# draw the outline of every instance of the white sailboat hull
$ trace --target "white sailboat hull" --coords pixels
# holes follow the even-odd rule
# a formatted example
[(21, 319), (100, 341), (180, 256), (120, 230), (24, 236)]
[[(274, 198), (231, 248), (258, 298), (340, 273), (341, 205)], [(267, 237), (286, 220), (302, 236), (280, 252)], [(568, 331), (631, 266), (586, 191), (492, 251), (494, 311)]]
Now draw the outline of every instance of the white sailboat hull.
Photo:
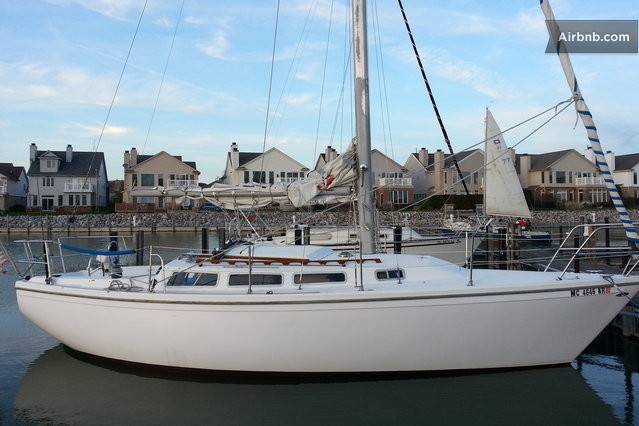
[[(45, 331), (73, 349), (107, 358), (159, 366), (232, 371), (316, 373), (410, 371), (504, 368), (566, 363), (572, 361), (612, 319), (627, 302), (626, 297), (618, 297), (614, 289), (598, 287), (585, 291), (592, 283), (555, 284), (555, 288), (535, 286), (490, 295), (473, 292), (422, 292), (373, 294), (367, 291), (333, 295), (317, 294), (265, 294), (213, 296), (174, 294), (103, 292), (96, 298), (94, 290), (74, 289), (21, 281), (16, 284), (18, 304), (23, 314)], [(637, 280), (624, 290), (634, 296)]]

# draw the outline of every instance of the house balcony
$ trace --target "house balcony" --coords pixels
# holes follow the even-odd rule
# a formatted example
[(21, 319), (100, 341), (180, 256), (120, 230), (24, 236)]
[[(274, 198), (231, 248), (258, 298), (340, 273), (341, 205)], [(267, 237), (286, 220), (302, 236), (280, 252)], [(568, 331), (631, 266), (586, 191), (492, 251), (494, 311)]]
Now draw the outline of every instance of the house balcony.
[(575, 178), (575, 185), (579, 186), (594, 185), (604, 185), (604, 181), (602, 177), (579, 177)]
[(377, 187), (412, 187), (412, 178), (379, 178), (377, 182)]
[(95, 191), (95, 186), (94, 184), (84, 183), (65, 183), (64, 188), (64, 192), (71, 193), (81, 193), (86, 192), (91, 193)]
[(175, 187), (182, 188), (186, 187), (189, 188), (194, 187), (198, 187), (198, 181), (196, 180), (168, 180), (168, 182), (167, 186), (170, 187)]
[(281, 183), (287, 185), (291, 184), (292, 183), (301, 179), (302, 178), (296, 177), (283, 177), (285, 178), (280, 177), (276, 177), (275, 179), (275, 183)]

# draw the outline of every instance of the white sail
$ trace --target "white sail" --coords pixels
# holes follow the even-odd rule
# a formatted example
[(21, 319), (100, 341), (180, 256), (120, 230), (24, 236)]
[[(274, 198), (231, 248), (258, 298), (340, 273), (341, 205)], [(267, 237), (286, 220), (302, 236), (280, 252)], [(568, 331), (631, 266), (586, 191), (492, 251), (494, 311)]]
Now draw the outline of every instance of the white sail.
[(485, 172), (484, 193), (485, 214), (489, 215), (531, 218), (531, 214), (529, 209), (511, 157), (511, 153), (506, 145), (502, 133), (491, 113), (487, 108), (486, 113)]

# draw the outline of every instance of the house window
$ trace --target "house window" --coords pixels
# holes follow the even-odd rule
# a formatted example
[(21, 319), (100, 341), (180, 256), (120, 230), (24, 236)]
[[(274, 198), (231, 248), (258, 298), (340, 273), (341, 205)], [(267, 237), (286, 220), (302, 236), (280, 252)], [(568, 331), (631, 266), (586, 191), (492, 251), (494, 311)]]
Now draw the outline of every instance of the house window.
[(636, 185), (637, 185), (638, 181), (638, 174), (639, 173), (635, 172), (633, 174), (633, 184)]
[(568, 172), (569, 184), (572, 184), (573, 182), (573, 172), (571, 171)]
[(137, 174), (132, 174), (132, 187), (137, 187), (138, 185), (138, 181)]
[(553, 182), (553, 173), (551, 170), (549, 173), (549, 183), (552, 184)]
[(42, 186), (45, 187), (49, 187), (54, 186), (54, 178), (52, 177), (43, 177), (42, 180)]
[(74, 204), (74, 195), (69, 195), (68, 198), (68, 204), (69, 206), (73, 206)]
[(264, 183), (265, 183), (266, 173), (263, 171), (254, 171), (253, 174), (253, 182)]
[(269, 183), (272, 184), (275, 182), (274, 177), (274, 173), (273, 171), (269, 171)]
[(391, 200), (393, 204), (407, 204), (408, 202), (408, 195), (407, 191), (391, 191)]
[(53, 205), (54, 197), (52, 196), (42, 196), (42, 210), (49, 211), (53, 210)]
[(53, 159), (47, 159), (46, 162), (46, 167), (47, 169), (51, 169), (55, 167), (55, 160)]
[(566, 172), (564, 171), (557, 171), (555, 172), (556, 182), (558, 184), (563, 184), (567, 183), (566, 178)]
[(541, 183), (544, 184), (545, 182), (545, 172), (542, 171), (541, 174)]
[(154, 186), (154, 174), (141, 174), (141, 186), (148, 187), (150, 187)]
[(163, 174), (158, 174), (158, 186), (164, 186), (164, 179)]
[(82, 194), (82, 205), (86, 206), (87, 205), (88, 205), (87, 201), (87, 197), (86, 194)]
[(63, 206), (63, 197), (64, 196), (60, 195), (58, 197), (58, 206)]
[(250, 172), (248, 171), (244, 171), (244, 183), (249, 183), (250, 181)]
[(32, 198), (32, 205), (34, 206), (38, 206), (38, 199), (37, 195), (33, 195)]

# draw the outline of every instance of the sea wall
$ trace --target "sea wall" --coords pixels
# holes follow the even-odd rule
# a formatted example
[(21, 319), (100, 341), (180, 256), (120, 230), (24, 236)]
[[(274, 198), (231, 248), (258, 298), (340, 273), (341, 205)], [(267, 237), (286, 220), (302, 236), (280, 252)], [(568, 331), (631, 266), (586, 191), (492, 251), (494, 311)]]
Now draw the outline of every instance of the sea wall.
[[(232, 213), (192, 211), (177, 211), (169, 213), (123, 213), (101, 214), (59, 215), (36, 215), (4, 216), (0, 217), (0, 232), (6, 232), (24, 230), (47, 230), (52, 229), (69, 231), (135, 229), (150, 229), (159, 231), (188, 230), (205, 227), (211, 228), (224, 227), (237, 222), (244, 223), (243, 218)], [(315, 212), (286, 212), (265, 210), (259, 212), (259, 216), (252, 213), (247, 215), (253, 225), (262, 229), (266, 227), (281, 228), (289, 226), (295, 222), (317, 225), (348, 225), (354, 222), (353, 212), (343, 211)], [(565, 224), (577, 224), (583, 221), (601, 223), (607, 218), (612, 222), (619, 222), (617, 213), (610, 209), (595, 209), (574, 211), (553, 210), (533, 212), (532, 225)], [(444, 217), (442, 211), (411, 211), (409, 212), (380, 212), (378, 218), (381, 225), (409, 225), (416, 228), (438, 227)], [(639, 209), (629, 210), (632, 221), (639, 221)]]

